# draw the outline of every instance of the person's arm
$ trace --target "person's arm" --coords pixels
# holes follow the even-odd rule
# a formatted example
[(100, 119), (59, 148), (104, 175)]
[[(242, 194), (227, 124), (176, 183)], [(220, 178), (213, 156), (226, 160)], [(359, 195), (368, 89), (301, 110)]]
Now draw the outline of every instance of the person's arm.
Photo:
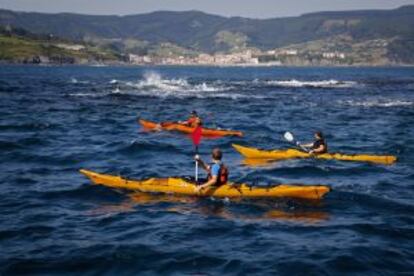
[(308, 143), (306, 144), (297, 144), (299, 145), (306, 148), (311, 148), (313, 145), (313, 143)]
[(324, 144), (321, 144), (318, 148), (314, 149), (309, 152), (311, 154), (317, 153), (321, 153), (325, 151), (326, 147)]
[(190, 120), (187, 120), (183, 121), (179, 121), (176, 123), (188, 126), (190, 124), (189, 121)]
[(216, 184), (217, 182), (217, 176), (212, 176), (210, 180), (209, 180), (205, 183), (196, 187), (196, 191), (198, 192), (203, 189), (208, 188), (208, 187)]
[(210, 168), (197, 154), (194, 158), (201, 166), (205, 171), (209, 172)]
[(201, 185), (196, 187), (196, 191), (198, 192), (201, 190), (209, 187), (216, 184), (219, 176), (220, 168), (218, 165), (219, 164), (215, 164), (208, 170), (211, 170), (210, 175), (211, 173), (211, 178), (205, 183)]

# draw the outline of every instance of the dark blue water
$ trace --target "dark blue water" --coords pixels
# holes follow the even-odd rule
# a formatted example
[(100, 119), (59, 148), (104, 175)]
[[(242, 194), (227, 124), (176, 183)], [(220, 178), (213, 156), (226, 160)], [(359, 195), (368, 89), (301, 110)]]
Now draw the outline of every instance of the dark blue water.
[[(229, 274), (336, 274), (341, 273), (382, 274), (413, 273), (414, 266), (414, 68), (256, 68), (136, 67), (122, 68), (100, 67), (23, 67), (3, 66), (0, 72), (0, 274), (49, 274), (62, 273), (115, 274), (173, 274), (206, 275)], [(186, 136), (167, 132), (149, 133), (142, 131), (136, 122), (137, 118), (161, 121), (184, 119), (192, 109), (198, 110), (207, 125), (245, 131), (245, 138), (227, 138), (202, 141), (201, 150), (205, 158), (211, 148), (217, 146), (223, 149), (225, 162), (229, 166), (232, 180), (263, 184), (278, 183), (328, 184), (334, 190), (321, 202), (304, 202), (289, 200), (236, 201), (135, 194), (92, 185), (77, 170), (83, 168), (135, 178), (193, 175), (192, 144)], [(290, 147), (280, 138), (285, 130), (290, 130), (302, 141), (311, 140), (314, 130), (324, 130), (332, 152), (395, 154), (399, 159), (395, 165), (389, 166), (337, 161), (291, 160), (259, 166), (246, 165), (239, 154), (230, 147), (233, 142), (264, 148), (283, 148)]]

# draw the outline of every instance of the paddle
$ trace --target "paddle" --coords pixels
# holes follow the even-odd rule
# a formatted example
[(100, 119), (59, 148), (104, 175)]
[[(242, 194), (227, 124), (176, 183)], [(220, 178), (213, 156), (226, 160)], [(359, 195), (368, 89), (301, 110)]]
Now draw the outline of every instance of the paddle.
[(297, 146), (302, 150), (308, 153), (309, 153), (309, 150), (301, 145), (299, 141), (295, 140), (295, 138), (291, 132), (285, 132), (283, 136), (285, 140), (291, 143), (296, 145)]
[(198, 154), (198, 147), (196, 147), (195, 162), (195, 182), (198, 183), (198, 159), (200, 158)]
[[(201, 126), (197, 126), (191, 135), (192, 140), (195, 147), (195, 153), (197, 157), (198, 155), (198, 147), (201, 141), (202, 133), (202, 128)], [(198, 161), (196, 158), (195, 163), (195, 181), (198, 182)]]

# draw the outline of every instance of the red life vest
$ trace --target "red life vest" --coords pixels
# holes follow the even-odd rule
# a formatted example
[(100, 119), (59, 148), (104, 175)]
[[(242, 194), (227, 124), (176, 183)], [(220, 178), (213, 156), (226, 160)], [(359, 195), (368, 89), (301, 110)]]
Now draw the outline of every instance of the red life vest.
[(202, 122), (200, 118), (198, 117), (192, 117), (187, 120), (187, 125), (191, 127), (196, 127), (203, 124), (202, 123)]
[[(228, 181), (229, 170), (228, 169), (224, 164), (220, 164), (220, 168), (219, 173), (217, 179), (217, 181), (215, 185), (219, 185), (218, 186), (226, 184)], [(208, 176), (208, 180), (210, 180), (212, 178), (211, 171), (209, 170)]]

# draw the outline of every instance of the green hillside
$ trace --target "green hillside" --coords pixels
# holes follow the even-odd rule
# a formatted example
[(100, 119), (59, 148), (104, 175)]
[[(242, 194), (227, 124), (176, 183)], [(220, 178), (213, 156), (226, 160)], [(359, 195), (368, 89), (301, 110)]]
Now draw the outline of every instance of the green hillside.
[(237, 17), (228, 18), (195, 11), (181, 12), (155, 12), (147, 14), (124, 16), (95, 16), (63, 13), (57, 14), (28, 13), (0, 10), (0, 25), (8, 25), (25, 29), (38, 34), (52, 34), (56, 36), (73, 40), (104, 39), (122, 39), (133, 38), (153, 44), (169, 42), (185, 48), (190, 48), (207, 52), (213, 52), (224, 48), (218, 37), (223, 31), (244, 36), (248, 46), (258, 48), (263, 50), (286, 46), (292, 44), (315, 40), (341, 34), (346, 34), (360, 40), (369, 39), (399, 37), (403, 39), (414, 38), (414, 6), (406, 6), (393, 10), (364, 11), (330, 12), (314, 13), (296, 17), (269, 19), (252, 19)]
[(82, 44), (76, 44), (70, 41), (54, 37), (50, 37), (43, 35), (36, 35), (21, 29), (12, 30), (8, 30), (4, 28), (0, 28), (0, 60), (15, 63), (52, 63), (63, 64), (82, 63), (105, 62), (117, 61), (121, 58), (117, 53), (109, 50), (101, 49), (92, 45)]
[[(309, 45), (320, 45), (321, 49), (328, 49), (330, 44), (322, 44), (333, 40), (338, 49), (330, 49), (331, 51), (344, 49), (361, 53), (362, 57), (355, 56), (353, 52), (349, 54), (353, 60), (364, 59), (365, 51), (376, 51), (372, 58), (378, 57), (386, 63), (414, 63), (414, 6), (404, 6), (393, 10), (378, 10), (313, 13), (295, 17), (268, 19), (253, 19), (238, 17), (224, 17), (196, 11), (176, 12), (163, 11), (137, 15), (121, 16), (96, 16), (65, 13), (51, 14), (0, 10), (0, 26), (13, 29), (18, 28), (24, 29), (35, 35), (51, 36), (86, 45), (94, 45), (101, 53), (103, 48), (106, 56), (98, 58), (120, 59), (122, 54), (129, 54), (161, 56), (176, 55), (190, 56), (202, 53), (232, 52), (249, 48), (263, 51), (299, 45), (306, 51)], [(34, 41), (18, 40), (19, 49), (9, 49), (3, 53), (4, 57), (29, 54), (28, 46), (31, 42), (30, 51), (43, 54), (61, 50), (53, 48), (54, 46), (38, 40)], [(18, 42), (9, 39), (2, 38), (3, 49)], [(341, 45), (341, 40), (337, 41), (337, 37), (347, 37), (346, 45)], [(377, 49), (376, 40), (383, 41), (382, 49)], [(85, 51), (70, 54), (84, 58)], [(88, 48), (88, 55), (94, 55), (93, 48)], [(364, 60), (369, 63), (370, 57)]]

